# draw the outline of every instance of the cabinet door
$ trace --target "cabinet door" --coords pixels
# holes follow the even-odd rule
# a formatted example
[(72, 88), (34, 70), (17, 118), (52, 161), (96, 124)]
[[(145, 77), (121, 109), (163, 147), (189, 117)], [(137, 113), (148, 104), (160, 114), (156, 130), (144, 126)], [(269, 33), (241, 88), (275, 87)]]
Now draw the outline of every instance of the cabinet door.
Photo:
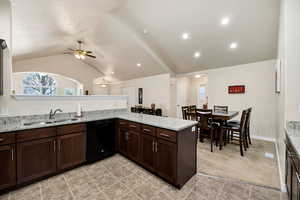
[(17, 177), (18, 183), (22, 183), (41, 177), (52, 174), (52, 173), (56, 172), (56, 144), (54, 136), (53, 138), (49, 138), (31, 141), (32, 142), (26, 142), (17, 144)]
[(57, 166), (58, 170), (61, 170), (73, 167), (84, 162), (85, 162), (86, 150), (86, 134), (87, 133), (83, 132), (81, 133), (77, 133), (61, 136), (59, 136), (57, 140), (58, 144), (58, 149), (57, 160), (58, 164)]
[(126, 129), (122, 129), (122, 127), (119, 131), (119, 150), (122, 154), (127, 155), (127, 146), (128, 134), (128, 130)]
[(142, 134), (141, 137), (141, 164), (146, 168), (151, 171), (154, 171), (155, 169), (155, 141), (156, 143), (155, 137), (152, 136), (147, 134)]
[(292, 162), (291, 169), (292, 174), (291, 175), (291, 182), (292, 180), (291, 187), (291, 195), (290, 195), (292, 200), (299, 200), (300, 198), (299, 188), (300, 186), (300, 180), (299, 173), (298, 173), (296, 168), (295, 163)]
[(15, 149), (15, 145), (7, 145), (5, 146), (0, 146), (0, 190), (3, 189), (13, 186), (16, 184), (16, 166)]
[(128, 151), (128, 156), (132, 159), (138, 162), (140, 157), (140, 134), (136, 132), (132, 131), (130, 131), (128, 137), (128, 141), (127, 145)]
[(171, 142), (165, 141), (167, 140), (158, 139), (156, 145), (156, 150), (155, 148), (156, 154), (156, 170), (158, 174), (167, 180), (171, 182), (175, 182), (176, 180), (176, 167), (177, 149), (177, 145)]

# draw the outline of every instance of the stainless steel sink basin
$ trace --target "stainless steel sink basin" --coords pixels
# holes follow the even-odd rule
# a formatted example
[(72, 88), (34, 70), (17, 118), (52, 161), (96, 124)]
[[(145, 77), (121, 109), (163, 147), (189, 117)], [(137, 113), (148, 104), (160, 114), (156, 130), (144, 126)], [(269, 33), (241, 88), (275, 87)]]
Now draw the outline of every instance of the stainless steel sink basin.
[(22, 124), (25, 126), (41, 125), (54, 124), (58, 123), (67, 122), (77, 121), (80, 119), (76, 118), (69, 118), (71, 119), (67, 118), (69, 119), (63, 119), (48, 121), (31, 122), (30, 122)]

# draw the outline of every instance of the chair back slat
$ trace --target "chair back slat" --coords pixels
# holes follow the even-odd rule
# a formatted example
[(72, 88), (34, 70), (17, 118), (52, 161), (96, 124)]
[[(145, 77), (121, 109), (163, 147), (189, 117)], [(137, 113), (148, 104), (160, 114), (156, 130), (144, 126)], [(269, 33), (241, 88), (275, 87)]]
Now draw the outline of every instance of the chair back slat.
[(187, 116), (188, 108), (190, 107), (186, 106), (182, 106), (182, 116), (184, 120), (187, 120)]
[(204, 130), (208, 130), (209, 128), (209, 124), (211, 123), (209, 123), (212, 118), (212, 110), (204, 109), (197, 109), (196, 111), (197, 121), (199, 122), (200, 126), (200, 131), (201, 129)]
[(228, 113), (228, 106), (218, 106), (214, 105), (214, 109), (213, 107), (214, 112), (219, 113)]

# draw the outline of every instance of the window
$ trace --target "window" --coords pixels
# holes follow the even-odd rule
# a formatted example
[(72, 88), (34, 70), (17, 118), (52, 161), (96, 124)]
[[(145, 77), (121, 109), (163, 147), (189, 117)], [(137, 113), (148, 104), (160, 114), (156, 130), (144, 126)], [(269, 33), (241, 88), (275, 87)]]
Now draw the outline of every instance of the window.
[(204, 85), (200, 85), (198, 93), (198, 105), (200, 106), (204, 104), (204, 102), (205, 104), (207, 100), (206, 91), (206, 86)]
[(29, 95), (45, 95), (52, 96), (56, 94), (56, 83), (55, 79), (47, 74), (35, 72), (33, 73), (31, 73), (23, 79), (22, 83), (24, 94)]

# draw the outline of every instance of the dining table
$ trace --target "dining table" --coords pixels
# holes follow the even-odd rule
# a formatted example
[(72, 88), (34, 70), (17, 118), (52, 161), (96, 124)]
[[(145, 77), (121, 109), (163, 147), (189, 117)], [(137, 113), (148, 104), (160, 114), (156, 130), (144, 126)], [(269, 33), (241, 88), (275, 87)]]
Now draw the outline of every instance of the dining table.
[[(232, 119), (238, 115), (239, 113), (239, 111), (229, 111), (225, 113), (223, 112), (214, 112), (213, 110), (212, 114), (212, 118), (215, 120), (227, 121)], [(191, 111), (186, 113), (188, 114), (186, 115), (190, 115), (195, 117), (196, 113), (195, 111)]]

